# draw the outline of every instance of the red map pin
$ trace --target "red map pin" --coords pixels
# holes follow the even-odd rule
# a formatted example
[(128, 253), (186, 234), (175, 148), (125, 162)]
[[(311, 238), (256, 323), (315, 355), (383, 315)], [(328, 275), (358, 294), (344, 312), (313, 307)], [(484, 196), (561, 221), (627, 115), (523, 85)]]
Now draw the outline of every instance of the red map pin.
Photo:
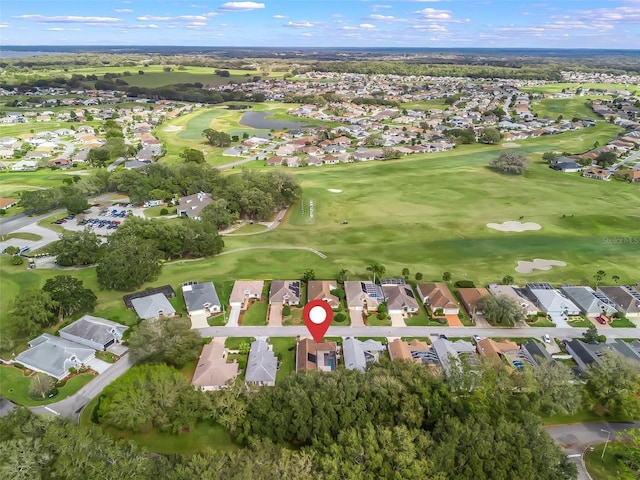
[(329, 304), (322, 300), (313, 300), (305, 305), (302, 315), (305, 323), (314, 340), (318, 343), (322, 340), (324, 335), (327, 331), (333, 319), (333, 312)]

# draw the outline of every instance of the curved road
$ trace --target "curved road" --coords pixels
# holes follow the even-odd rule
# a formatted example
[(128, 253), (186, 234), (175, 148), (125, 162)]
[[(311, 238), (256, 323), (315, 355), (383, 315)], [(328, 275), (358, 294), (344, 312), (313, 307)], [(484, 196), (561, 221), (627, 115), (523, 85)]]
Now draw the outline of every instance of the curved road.
[(578, 466), (578, 480), (588, 480), (591, 478), (586, 470), (582, 458), (584, 451), (591, 445), (605, 442), (610, 432), (610, 440), (617, 440), (617, 433), (632, 428), (640, 428), (640, 422), (624, 422), (620, 423), (598, 422), (592, 423), (570, 424), (564, 425), (548, 426), (544, 428), (557, 444), (563, 448), (570, 459), (574, 463)]

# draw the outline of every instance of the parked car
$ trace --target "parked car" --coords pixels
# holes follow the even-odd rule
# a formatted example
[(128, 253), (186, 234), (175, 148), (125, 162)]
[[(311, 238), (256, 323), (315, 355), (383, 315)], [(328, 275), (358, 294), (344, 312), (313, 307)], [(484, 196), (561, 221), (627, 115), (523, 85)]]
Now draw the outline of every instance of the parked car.
[(522, 370), (524, 369), (524, 365), (521, 361), (517, 360), (513, 360), (513, 362), (512, 362), (515, 368), (521, 371)]
[(551, 342), (551, 339), (549, 335), (547, 334), (546, 333), (543, 337), (544, 342), (548, 344), (552, 343)]
[(480, 336), (477, 335), (473, 335), (473, 339), (477, 345), (481, 339)]
[(607, 317), (601, 315), (597, 317), (597, 321), (601, 324), (603, 324), (603, 325), (608, 323), (608, 321)]
[(440, 339), (444, 339), (446, 340), (449, 338), (444, 334), (440, 334), (439, 337)]

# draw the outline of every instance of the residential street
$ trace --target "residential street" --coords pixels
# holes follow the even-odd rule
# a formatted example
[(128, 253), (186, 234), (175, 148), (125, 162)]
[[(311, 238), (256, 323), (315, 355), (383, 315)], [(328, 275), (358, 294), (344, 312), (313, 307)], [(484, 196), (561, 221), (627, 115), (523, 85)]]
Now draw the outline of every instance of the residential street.
[(100, 375), (85, 386), (74, 395), (56, 403), (50, 404), (45, 407), (30, 407), (34, 413), (48, 415), (59, 415), (70, 418), (76, 423), (78, 423), (80, 414), (85, 405), (91, 400), (100, 394), (105, 387), (114, 380), (122, 375), (132, 367), (128, 354), (126, 352), (122, 358), (107, 370), (104, 374)]
[[(350, 336), (361, 337), (426, 337), (444, 334), (450, 337), (470, 337), (475, 334), (482, 337), (503, 338), (512, 338), (533, 337), (540, 338), (545, 334), (562, 339), (569, 338), (580, 338), (587, 328), (541, 328), (531, 327), (509, 328), (449, 327), (373, 327), (331, 326), (325, 336), (344, 337)], [(199, 329), (202, 336), (209, 337), (221, 336), (230, 337), (286, 337), (309, 336), (306, 326), (252, 326), (224, 327), (211, 327)], [(614, 329), (601, 329), (600, 333), (606, 335), (608, 339), (625, 338), (640, 338), (640, 328), (616, 328)]]
[(561, 425), (544, 427), (558, 445), (562, 446), (572, 462), (577, 464), (579, 473), (578, 480), (587, 480), (591, 479), (583, 465), (582, 458), (583, 452), (592, 444), (606, 442), (608, 435), (607, 431), (611, 433), (610, 440), (617, 439), (617, 432), (632, 428), (636, 428), (640, 427), (640, 422), (628, 423), (619, 423), (598, 422), (594, 423), (588, 423)]

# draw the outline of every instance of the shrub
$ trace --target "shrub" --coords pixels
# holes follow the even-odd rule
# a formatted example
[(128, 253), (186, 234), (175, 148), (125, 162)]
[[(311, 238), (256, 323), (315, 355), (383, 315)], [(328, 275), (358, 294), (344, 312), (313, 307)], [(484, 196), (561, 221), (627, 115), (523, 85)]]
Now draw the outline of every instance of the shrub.
[(437, 316), (443, 316), (444, 314), (444, 310), (441, 308), (439, 308), (435, 310), (434, 315)]
[(378, 312), (381, 313), (386, 314), (387, 312), (387, 306), (385, 302), (383, 302), (379, 304), (378, 308)]
[(377, 319), (380, 320), (384, 320), (386, 318), (386, 314), (382, 312), (379, 312), (376, 316)]
[(291, 315), (291, 311), (290, 306), (286, 305), (282, 307), (282, 315), (285, 316), (289, 316)]
[(11, 261), (12, 265), (21, 265), (24, 263), (24, 259), (20, 256), (16, 255), (14, 255)]
[(19, 363), (14, 363), (13, 366), (19, 369), (23, 369), (25, 368), (24, 365), (23, 365)]
[(342, 312), (339, 312), (334, 315), (334, 321), (340, 323), (345, 321), (347, 317), (347, 315), (346, 314)]
[(68, 380), (64, 379), (57, 382), (56, 381), (55, 387), (57, 388), (61, 388), (65, 386)]
[(167, 208), (162, 208), (160, 211), (160, 215), (167, 215), (169, 212)]
[(73, 374), (77, 373), (77, 369), (74, 367), (70, 367), (69, 369), (69, 373), (72, 374)]
[(455, 287), (460, 288), (475, 288), (475, 285), (473, 281), (469, 280), (460, 280), (455, 282)]
[(601, 343), (606, 343), (606, 339), (607, 339), (605, 335), (599, 335), (598, 338), (598, 342)]

